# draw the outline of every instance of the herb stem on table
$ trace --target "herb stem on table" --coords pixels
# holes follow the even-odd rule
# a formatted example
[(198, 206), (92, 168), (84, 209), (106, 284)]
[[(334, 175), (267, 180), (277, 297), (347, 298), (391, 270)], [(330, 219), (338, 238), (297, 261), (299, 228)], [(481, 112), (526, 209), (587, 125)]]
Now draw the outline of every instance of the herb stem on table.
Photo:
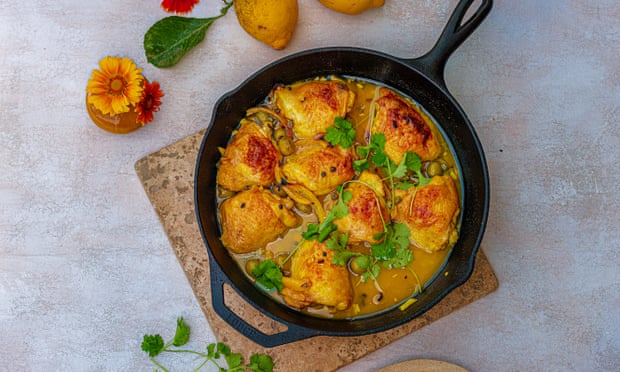
[[(158, 368), (165, 372), (170, 371), (154, 358), (164, 352), (175, 353), (183, 353), (195, 355), (205, 359), (192, 371), (197, 372), (210, 362), (217, 367), (220, 372), (242, 372), (246, 371), (263, 372), (272, 372), (274, 365), (272, 358), (265, 354), (256, 353), (251, 356), (249, 364), (244, 364), (243, 357), (238, 353), (232, 353), (228, 345), (220, 342), (208, 344), (206, 352), (177, 348), (186, 344), (189, 340), (190, 333), (190, 329), (181, 316), (177, 320), (177, 325), (174, 338), (166, 343), (164, 343), (162, 336), (158, 334), (152, 335), (144, 335), (141, 346), (142, 350), (148, 353), (150, 361)], [(229, 369), (223, 368), (218, 361), (223, 358)]]

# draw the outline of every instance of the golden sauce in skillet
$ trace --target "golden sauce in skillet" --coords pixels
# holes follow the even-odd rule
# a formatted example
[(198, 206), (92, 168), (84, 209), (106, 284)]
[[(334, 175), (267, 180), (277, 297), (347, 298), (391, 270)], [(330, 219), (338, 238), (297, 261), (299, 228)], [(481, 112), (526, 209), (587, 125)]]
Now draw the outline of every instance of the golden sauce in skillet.
[[(398, 306), (413, 297), (438, 274), (449, 255), (451, 248), (430, 253), (411, 244), (409, 248), (413, 253), (413, 259), (406, 267), (399, 269), (382, 269), (376, 281), (370, 280), (362, 282), (361, 277), (349, 270), (353, 293), (353, 305), (346, 310), (334, 311), (323, 306), (309, 307), (301, 311), (320, 317), (339, 318), (354, 318), (368, 316)], [(346, 119), (351, 122), (356, 131), (356, 140), (361, 143), (367, 143), (370, 122), (369, 117), (373, 116), (372, 107), (381, 86), (366, 80), (346, 79), (342, 81), (356, 94), (354, 104)], [(309, 214), (296, 210), (303, 220), (301, 226), (290, 230), (282, 237), (255, 252), (243, 254), (231, 254), (251, 280), (253, 276), (246, 271), (246, 263), (250, 260), (274, 259), (279, 256), (284, 257), (302, 241), (301, 233), (305, 231), (309, 223), (317, 223), (317, 218), (313, 213)], [(443, 175), (450, 175), (455, 181), (461, 199), (458, 170), (454, 158), (439, 129), (433, 128), (442, 147), (442, 155), (432, 161), (441, 164)], [(435, 123), (416, 103), (408, 99), (413, 106), (432, 123)], [(367, 246), (349, 247), (350, 250), (368, 251)], [(282, 297), (274, 291), (269, 294), (282, 303)]]

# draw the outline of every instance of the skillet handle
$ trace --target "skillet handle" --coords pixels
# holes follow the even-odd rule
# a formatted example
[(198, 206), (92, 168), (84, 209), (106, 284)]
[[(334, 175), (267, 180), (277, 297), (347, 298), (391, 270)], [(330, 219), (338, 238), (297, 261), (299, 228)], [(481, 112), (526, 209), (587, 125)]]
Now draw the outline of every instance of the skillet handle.
[(213, 262), (214, 258), (210, 255), (210, 269), (212, 300), (212, 306), (216, 313), (228, 324), (244, 336), (264, 347), (273, 347), (292, 342), (316, 336), (319, 335), (317, 331), (274, 318), (269, 312), (262, 313), (267, 315), (273, 319), (286, 325), (287, 329), (280, 333), (270, 335), (266, 334), (255, 328), (226, 306), (224, 299), (224, 284), (228, 284), (232, 288), (249, 304), (258, 308), (233, 285), (217, 263)]
[(461, 0), (457, 5), (433, 48), (424, 55), (415, 59), (410, 60), (406, 60), (406, 62), (421, 70), (437, 83), (446, 88), (444, 77), (445, 66), (449, 57), (473, 32), (482, 22), (491, 10), (493, 1), (491, 0), (483, 0), (478, 8), (472, 16), (463, 24), (463, 19), (470, 8), (474, 0)]

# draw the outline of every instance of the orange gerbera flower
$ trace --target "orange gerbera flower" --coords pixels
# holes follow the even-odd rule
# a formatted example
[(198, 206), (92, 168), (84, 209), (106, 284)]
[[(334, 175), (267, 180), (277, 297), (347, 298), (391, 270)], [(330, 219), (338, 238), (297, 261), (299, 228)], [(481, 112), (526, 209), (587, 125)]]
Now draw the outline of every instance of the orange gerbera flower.
[(161, 6), (164, 10), (170, 13), (174, 13), (181, 14), (189, 13), (193, 8), (200, 0), (162, 0)]
[(161, 104), (161, 99), (164, 95), (157, 80), (150, 83), (145, 79), (142, 95), (138, 104), (136, 105), (135, 110), (138, 114), (136, 121), (137, 122), (143, 125), (147, 124), (153, 120), (153, 113), (159, 111), (159, 107)]
[(138, 68), (134, 62), (128, 58), (114, 57), (108, 56), (99, 61), (100, 70), (93, 70), (91, 77), (87, 83), (88, 103), (93, 105), (97, 110), (106, 115), (115, 115), (128, 112), (132, 106), (139, 102), (142, 92), (142, 82), (144, 78), (141, 74), (142, 69)]

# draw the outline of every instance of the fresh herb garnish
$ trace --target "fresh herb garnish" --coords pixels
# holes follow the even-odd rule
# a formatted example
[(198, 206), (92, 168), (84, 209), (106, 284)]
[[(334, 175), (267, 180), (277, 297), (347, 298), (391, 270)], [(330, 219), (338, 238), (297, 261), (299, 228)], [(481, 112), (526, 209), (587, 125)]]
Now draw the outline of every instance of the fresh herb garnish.
[(413, 258), (412, 253), (409, 249), (409, 240), (410, 232), (408, 228), (405, 224), (397, 223), (386, 225), (386, 230), (378, 235), (376, 240), (381, 240), (381, 242), (371, 246), (371, 252), (373, 256), (387, 268), (402, 268), (409, 264)]
[(306, 231), (302, 233), (302, 237), (306, 240), (317, 240), (322, 243), (333, 232), (337, 230), (337, 228), (333, 221), (341, 218), (348, 214), (348, 208), (346, 204), (351, 200), (352, 194), (348, 191), (343, 191), (343, 185), (339, 186), (338, 203), (327, 213), (324, 220), (319, 224), (309, 224)]
[[(209, 362), (213, 363), (219, 371), (240, 372), (248, 371), (261, 372), (272, 372), (274, 365), (273, 360), (269, 355), (256, 353), (251, 356), (249, 364), (244, 364), (242, 355), (238, 353), (232, 353), (231, 348), (222, 342), (208, 344), (206, 353), (187, 349), (177, 348), (184, 345), (189, 341), (190, 328), (184, 321), (182, 317), (177, 318), (177, 325), (175, 335), (173, 339), (165, 343), (161, 335), (157, 334), (153, 335), (144, 335), (141, 346), (142, 350), (148, 353), (150, 361), (164, 372), (170, 371), (157, 361), (155, 357), (165, 352), (176, 353), (186, 353), (205, 358), (201, 363), (194, 371), (199, 371)], [(221, 366), (219, 361), (223, 357), (226, 362), (228, 369)]]
[[(340, 234), (334, 221), (347, 215), (349, 210), (347, 204), (352, 199), (352, 194), (343, 187), (348, 183), (358, 182), (370, 188), (371, 186), (359, 181), (348, 181), (338, 189), (338, 202), (327, 214), (324, 220), (319, 224), (309, 224), (302, 237), (307, 240), (315, 239), (326, 244), (331, 249), (336, 251), (332, 260), (334, 264), (344, 266), (349, 260), (353, 259), (357, 267), (361, 272), (361, 281), (376, 280), (382, 268), (388, 269), (395, 268), (405, 268), (414, 258), (409, 246), (410, 231), (405, 224), (384, 221), (384, 231), (378, 234), (374, 238), (377, 242), (371, 245), (369, 254), (347, 250), (348, 234)], [(422, 186), (430, 182), (430, 178), (425, 177), (422, 172), (422, 162), (419, 156), (412, 152), (406, 152), (401, 161), (397, 165), (385, 152), (386, 136), (380, 132), (372, 135), (370, 144), (356, 147), (359, 158), (353, 164), (355, 171), (362, 172), (370, 169), (371, 165), (380, 169), (390, 188), (391, 201), (390, 206), (395, 206), (395, 189), (407, 190), (414, 186)], [(325, 138), (330, 144), (345, 147), (352, 147), (355, 137), (355, 131), (352, 127), (351, 123), (341, 118), (337, 118), (333, 126), (328, 128)], [(376, 203), (380, 203), (378, 195)]]
[(222, 0), (224, 5), (220, 10), (220, 14), (214, 17), (206, 18), (194, 18), (175, 16), (169, 16), (164, 18), (153, 24), (145, 34), (143, 43), (147, 61), (157, 67), (162, 68), (173, 66), (181, 60), (189, 51), (202, 42), (209, 27), (218, 19), (224, 16), (233, 4), (233, 0)]
[(275, 289), (281, 291), (284, 287), (282, 280), (283, 275), (279, 267), (272, 260), (268, 259), (262, 261), (252, 270), (252, 274), (256, 279), (256, 283), (268, 291)]
[[(353, 162), (354, 169), (359, 172), (369, 169), (371, 164), (382, 169), (390, 186), (392, 197), (392, 207), (394, 204), (394, 189), (408, 190), (412, 186), (422, 186), (431, 181), (422, 174), (422, 163), (421, 159), (417, 154), (410, 151), (406, 152), (398, 165), (392, 160), (391, 160), (384, 150), (386, 139), (384, 134), (380, 133), (374, 133), (371, 138), (371, 142), (365, 146), (357, 146), (357, 152), (360, 157), (360, 159)], [(409, 172), (413, 173), (413, 177), (408, 177)]]
[(351, 123), (347, 120), (341, 117), (336, 117), (334, 121), (334, 125), (327, 128), (325, 137), (324, 137), (326, 141), (333, 145), (339, 145), (343, 148), (348, 148), (352, 146), (355, 140), (356, 133)]

